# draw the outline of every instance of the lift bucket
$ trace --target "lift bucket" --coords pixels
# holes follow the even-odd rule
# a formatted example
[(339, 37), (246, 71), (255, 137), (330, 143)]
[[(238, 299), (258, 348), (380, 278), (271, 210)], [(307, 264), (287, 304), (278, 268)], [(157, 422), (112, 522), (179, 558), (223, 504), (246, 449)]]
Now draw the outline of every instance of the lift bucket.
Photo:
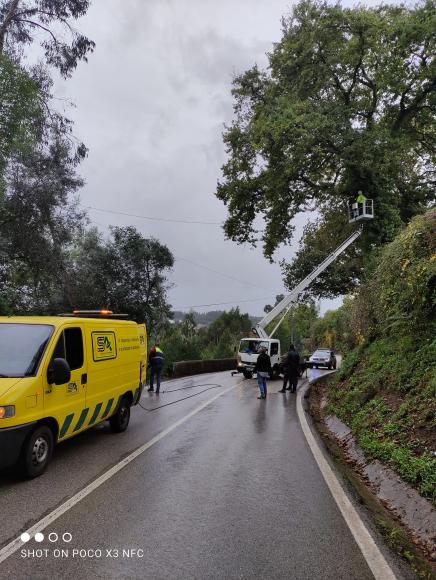
[(374, 215), (373, 199), (365, 199), (362, 201), (354, 201), (349, 203), (349, 223), (354, 223), (362, 220), (373, 219)]

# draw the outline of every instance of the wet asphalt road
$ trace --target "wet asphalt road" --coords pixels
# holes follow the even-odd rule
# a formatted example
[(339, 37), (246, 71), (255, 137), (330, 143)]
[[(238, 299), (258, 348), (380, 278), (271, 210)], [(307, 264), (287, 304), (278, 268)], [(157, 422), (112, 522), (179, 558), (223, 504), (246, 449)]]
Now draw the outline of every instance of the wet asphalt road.
[[(24, 483), (8, 472), (0, 474), (0, 548), (121, 459), (226, 387), (237, 385), (165, 437), (53, 523), (44, 533), (72, 533), (72, 543), (30, 542), (0, 565), (0, 578), (144, 578), (149, 579), (268, 578), (365, 580), (373, 577), (316, 466), (298, 422), (294, 395), (277, 393), (281, 383), (270, 381), (268, 400), (258, 401), (255, 381), (245, 381), (227, 372), (168, 382), (160, 396), (146, 394), (142, 403), (149, 410), (209, 388), (197, 396), (151, 411), (134, 408), (129, 431), (113, 436), (103, 425), (58, 447), (48, 473), (36, 480)], [(36, 548), (43, 550), (40, 557), (23, 557)], [(55, 557), (55, 548), (66, 550)]]

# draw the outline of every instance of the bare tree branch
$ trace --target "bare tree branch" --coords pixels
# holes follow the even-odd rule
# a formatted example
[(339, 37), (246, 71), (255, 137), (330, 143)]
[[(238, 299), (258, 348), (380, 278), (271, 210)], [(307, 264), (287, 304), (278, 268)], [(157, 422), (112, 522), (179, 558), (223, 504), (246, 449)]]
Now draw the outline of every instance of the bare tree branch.
[(3, 22), (0, 27), (0, 54), (4, 53), (3, 52), (4, 46), (4, 42), (8, 27), (15, 17), (18, 6), (20, 0), (12, 0), (8, 13), (7, 13)]

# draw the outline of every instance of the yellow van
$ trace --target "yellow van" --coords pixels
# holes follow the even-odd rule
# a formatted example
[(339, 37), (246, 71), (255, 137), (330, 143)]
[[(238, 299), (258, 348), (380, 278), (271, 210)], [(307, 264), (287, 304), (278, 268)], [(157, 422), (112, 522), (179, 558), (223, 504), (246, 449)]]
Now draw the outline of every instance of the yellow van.
[(0, 317), (0, 467), (10, 466), (18, 462), (26, 476), (32, 478), (44, 472), (51, 457), (54, 444), (67, 439), (107, 419), (114, 433), (125, 431), (129, 423), (131, 406), (139, 402), (146, 376), (147, 342), (146, 327), (131, 321), (118, 319), (109, 311), (83, 311), (60, 317)]

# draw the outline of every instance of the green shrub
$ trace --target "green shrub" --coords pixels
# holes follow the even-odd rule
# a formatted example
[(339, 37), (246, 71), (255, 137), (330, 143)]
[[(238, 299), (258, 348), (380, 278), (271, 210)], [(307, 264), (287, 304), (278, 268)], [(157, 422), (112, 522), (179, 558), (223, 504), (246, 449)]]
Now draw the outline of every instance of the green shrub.
[(436, 502), (436, 457), (432, 454), (435, 449), (436, 409), (436, 296), (436, 212), (432, 211), (415, 219), (379, 255), (373, 266), (373, 276), (361, 289), (358, 295), (344, 305), (341, 315), (349, 322), (348, 332), (354, 336), (354, 347), (345, 353), (341, 369), (330, 387), (327, 411), (340, 417), (352, 430), (362, 448), (368, 456), (386, 462), (405, 480), (414, 485), (425, 496)]

